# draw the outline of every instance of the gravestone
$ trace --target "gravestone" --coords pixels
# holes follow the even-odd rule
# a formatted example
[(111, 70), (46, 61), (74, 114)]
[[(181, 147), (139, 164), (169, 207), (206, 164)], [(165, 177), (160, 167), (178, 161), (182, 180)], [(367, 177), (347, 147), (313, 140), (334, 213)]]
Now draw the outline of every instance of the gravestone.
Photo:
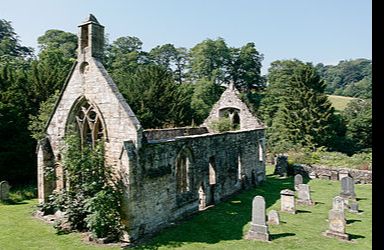
[(294, 177), (294, 187), (297, 192), (298, 189), (298, 185), (303, 183), (303, 178), (301, 174), (296, 174)]
[(339, 171), (339, 180), (341, 180), (345, 177), (351, 177), (349, 175), (349, 171), (347, 170), (343, 170), (345, 169)]
[(5, 201), (5, 200), (9, 199), (9, 194), (10, 186), (7, 181), (1, 181), (0, 184), (0, 199), (1, 201)]
[(268, 227), (266, 224), (265, 203), (264, 197), (260, 196), (255, 196), (252, 203), (252, 218), (251, 227), (246, 236), (246, 239), (253, 240), (258, 240), (267, 241), (269, 240), (269, 236)]
[(309, 205), (309, 206), (314, 204), (312, 200), (311, 201), (310, 190), (310, 186), (307, 184), (299, 184), (298, 187), (298, 196), (297, 203), (303, 205)]
[(345, 206), (344, 205), (344, 199), (342, 197), (338, 196), (337, 196), (333, 198), (333, 204), (332, 208), (333, 210), (337, 210), (344, 211)]
[(349, 212), (356, 213), (358, 213), (359, 212), (358, 205), (357, 201), (351, 201), (351, 203), (350, 201), (348, 205), (349, 209)]
[(296, 213), (295, 204), (295, 200), (294, 191), (287, 189), (285, 189), (280, 192), (281, 196), (281, 211), (290, 213), (294, 214)]
[(288, 161), (288, 157), (284, 155), (279, 155), (278, 157), (277, 155), (275, 167), (274, 174), (276, 174), (282, 177), (286, 177), (287, 175)]
[(309, 173), (309, 178), (312, 179), (316, 179), (317, 177), (316, 173), (314, 172), (316, 171), (313, 171)]
[(271, 225), (271, 224), (278, 225), (280, 224), (280, 220), (278, 212), (275, 210), (271, 210), (268, 214), (268, 224)]
[(341, 179), (341, 191), (340, 196), (344, 198), (345, 199), (351, 199), (355, 200), (356, 199), (356, 195), (354, 189), (354, 180), (350, 177), (348, 176)]
[(328, 220), (329, 222), (329, 228), (325, 233), (326, 236), (331, 237), (335, 237), (339, 239), (345, 240), (349, 240), (349, 236), (346, 233), (346, 223), (344, 213), (344, 211), (331, 209), (329, 212)]

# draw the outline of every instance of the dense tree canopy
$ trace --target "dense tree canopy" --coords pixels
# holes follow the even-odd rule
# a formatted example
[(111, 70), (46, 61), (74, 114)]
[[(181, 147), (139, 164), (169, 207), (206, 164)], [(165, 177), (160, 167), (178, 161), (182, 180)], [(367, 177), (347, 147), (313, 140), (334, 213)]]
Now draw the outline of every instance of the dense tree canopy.
[[(143, 42), (133, 35), (118, 38), (110, 44), (106, 44), (104, 56), (102, 60), (108, 72), (145, 128), (162, 128), (166, 127), (198, 125), (202, 123), (228, 83), (232, 81), (240, 91), (242, 99), (250, 106), (251, 110), (259, 115), (267, 126), (269, 151), (282, 151), (292, 146), (311, 147), (326, 146), (330, 149), (347, 150), (351, 153), (371, 147), (372, 132), (371, 128), (372, 114), (370, 98), (372, 94), (371, 61), (366, 59), (342, 61), (336, 66), (319, 64), (314, 67), (310, 64), (295, 60), (276, 61), (272, 63), (267, 77), (260, 74), (263, 57), (252, 41), (240, 47), (229, 47), (223, 38), (207, 39), (189, 49), (167, 44), (157, 46), (147, 52), (142, 49)], [(0, 144), (0, 180), (6, 179), (13, 184), (36, 181), (36, 141), (44, 136), (44, 128), (58, 95), (76, 59), (77, 38), (75, 34), (53, 29), (47, 31), (37, 39), (40, 49), (37, 55), (33, 54), (33, 49), (21, 45), (10, 22), (0, 19), (0, 137), (4, 143)], [(368, 99), (350, 103), (345, 112), (335, 116), (324, 91)]]
[(265, 107), (264, 114), (268, 121), (271, 127), (268, 133), (268, 142), (270, 146), (283, 150), (288, 150), (287, 146), (298, 145), (306, 147), (314, 148), (327, 145), (329, 139), (333, 136), (333, 132), (330, 126), (333, 113), (333, 109), (324, 92), (325, 84), (320, 78), (312, 64), (308, 63), (304, 63), (298, 60), (286, 60), (284, 61), (275, 61), (269, 70), (269, 85), (266, 93), (266, 97), (262, 102), (263, 107)]

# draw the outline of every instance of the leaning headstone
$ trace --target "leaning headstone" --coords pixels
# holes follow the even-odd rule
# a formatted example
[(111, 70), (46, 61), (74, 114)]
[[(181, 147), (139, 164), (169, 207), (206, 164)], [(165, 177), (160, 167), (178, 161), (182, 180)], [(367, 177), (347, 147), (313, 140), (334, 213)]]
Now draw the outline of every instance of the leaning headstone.
[(350, 201), (348, 205), (349, 209), (349, 212), (356, 213), (358, 213), (359, 212), (358, 205), (357, 201), (351, 201), (351, 203)]
[(314, 204), (311, 198), (310, 193), (310, 186), (307, 184), (299, 184), (298, 187), (298, 196), (297, 203), (303, 205), (308, 205), (310, 206)]
[(258, 240), (267, 241), (269, 240), (269, 236), (268, 227), (266, 224), (265, 203), (264, 197), (260, 196), (255, 196), (252, 203), (252, 218), (251, 227), (246, 236), (246, 239), (253, 240)]
[(346, 223), (344, 213), (344, 211), (331, 209), (329, 212), (328, 221), (329, 219), (329, 228), (330, 229), (326, 230), (325, 235), (331, 237), (335, 237), (339, 239), (345, 240), (349, 240), (349, 238), (347, 234), (346, 233)]
[(268, 224), (271, 225), (271, 224), (278, 225), (280, 224), (280, 220), (278, 212), (275, 210), (271, 210), (268, 214)]
[(294, 177), (294, 187), (297, 192), (298, 189), (298, 185), (303, 183), (303, 178), (301, 174), (296, 174)]
[(9, 194), (10, 186), (7, 181), (1, 181), (0, 184), (0, 199), (1, 201), (5, 201), (5, 200), (9, 199)]
[(337, 196), (333, 198), (333, 204), (332, 208), (333, 210), (337, 210), (344, 211), (345, 206), (344, 205), (344, 199), (342, 197), (338, 196)]
[(294, 191), (287, 189), (285, 189), (280, 192), (281, 196), (281, 211), (290, 213), (295, 214), (296, 212), (295, 204), (295, 200)]
[(288, 157), (284, 155), (277, 156), (275, 163), (276, 161), (275, 167), (274, 174), (276, 174), (283, 177), (287, 176), (288, 162)]
[(354, 180), (350, 177), (348, 176), (341, 179), (341, 191), (340, 196), (344, 198), (345, 199), (351, 199), (355, 200), (356, 196), (354, 189)]
[(349, 171), (344, 169), (343, 169), (339, 171), (339, 180), (341, 180), (345, 177), (351, 177), (349, 175)]

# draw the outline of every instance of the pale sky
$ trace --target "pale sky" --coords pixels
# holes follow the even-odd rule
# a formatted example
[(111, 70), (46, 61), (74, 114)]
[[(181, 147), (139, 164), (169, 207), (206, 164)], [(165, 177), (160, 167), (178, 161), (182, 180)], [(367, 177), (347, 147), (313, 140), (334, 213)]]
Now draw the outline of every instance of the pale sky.
[(368, 0), (188, 0), (53, 0), (0, 0), (0, 19), (11, 21), (12, 25), (19, 37), (22, 45), (37, 48), (37, 38), (50, 29), (57, 29), (77, 34), (77, 27), (90, 13), (94, 14), (100, 23), (105, 26), (105, 31), (109, 36), (110, 43), (121, 36), (137, 36), (143, 43), (143, 50), (148, 51), (155, 46), (170, 43), (178, 47), (190, 48), (208, 38), (213, 39), (220, 37), (224, 39), (229, 47), (240, 47), (249, 42), (254, 42), (258, 51), (264, 55), (262, 74), (266, 73), (270, 63), (276, 60), (291, 59), (296, 58), (305, 62), (332, 64), (336, 64), (341, 60), (346, 60), (360, 58), (372, 59), (372, 2)]

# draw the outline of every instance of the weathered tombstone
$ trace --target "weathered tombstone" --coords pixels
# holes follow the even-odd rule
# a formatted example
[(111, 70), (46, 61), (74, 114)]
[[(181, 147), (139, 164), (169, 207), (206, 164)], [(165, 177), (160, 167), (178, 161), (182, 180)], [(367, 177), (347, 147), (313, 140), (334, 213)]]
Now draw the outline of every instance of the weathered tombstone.
[(294, 177), (294, 186), (295, 190), (298, 190), (298, 185), (303, 183), (303, 178), (301, 174), (296, 174)]
[(331, 173), (331, 178), (330, 176), (331, 180), (339, 180), (338, 177), (338, 172), (334, 170), (332, 170)]
[(9, 199), (9, 194), (10, 186), (7, 181), (1, 181), (0, 184), (0, 199), (1, 201), (5, 201), (5, 200)]
[(350, 177), (348, 176), (341, 179), (341, 191), (340, 196), (344, 198), (345, 199), (351, 199), (355, 200), (356, 199), (356, 195), (354, 189), (354, 180)]
[(349, 236), (345, 233), (346, 227), (346, 223), (344, 213), (344, 211), (331, 209), (329, 212), (328, 221), (329, 219), (329, 228), (325, 233), (326, 236), (335, 237), (344, 240), (349, 240)]
[(333, 210), (337, 210), (344, 211), (345, 206), (344, 205), (344, 199), (342, 197), (338, 196), (337, 196), (333, 198), (333, 204), (332, 208)]
[(351, 201), (348, 206), (349, 207), (349, 211), (353, 213), (357, 213), (359, 212), (358, 205), (357, 201)]
[(316, 171), (313, 171), (309, 173), (309, 178), (312, 179), (316, 179), (317, 177), (316, 173), (314, 172)]
[(345, 177), (349, 177), (349, 171), (347, 170), (343, 169), (339, 171), (339, 180), (341, 180)]
[(295, 204), (295, 200), (294, 191), (287, 189), (285, 189), (280, 192), (281, 196), (281, 211), (290, 213), (294, 214), (296, 213)]
[(278, 212), (275, 210), (271, 210), (268, 214), (268, 224), (271, 225), (271, 224), (278, 225), (280, 224), (280, 220)]
[(278, 157), (277, 155), (275, 167), (274, 174), (276, 174), (280, 176), (287, 176), (288, 161), (288, 157), (284, 155), (279, 155)]
[(264, 197), (260, 196), (255, 196), (252, 203), (252, 218), (251, 227), (246, 236), (246, 239), (267, 241), (269, 240), (269, 236), (268, 227), (266, 224), (265, 203)]
[(298, 198), (297, 202), (298, 204), (307, 205), (312, 205), (314, 204), (311, 198), (310, 193), (310, 186), (307, 184), (299, 184), (298, 187)]

